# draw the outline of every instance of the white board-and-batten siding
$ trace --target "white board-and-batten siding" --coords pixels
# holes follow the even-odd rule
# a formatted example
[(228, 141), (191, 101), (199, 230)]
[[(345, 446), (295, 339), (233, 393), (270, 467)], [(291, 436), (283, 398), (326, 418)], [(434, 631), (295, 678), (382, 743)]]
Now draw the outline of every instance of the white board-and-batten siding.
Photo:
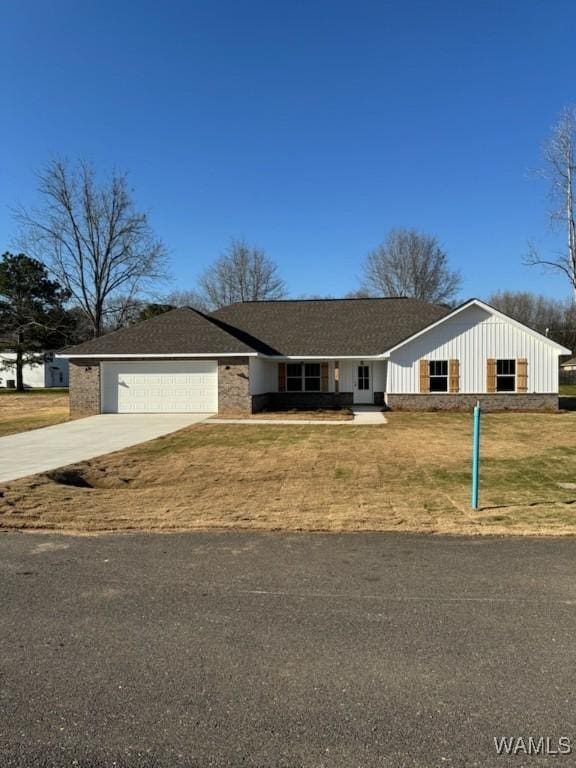
[(255, 395), (278, 391), (278, 375), (277, 364), (271, 361), (255, 357), (249, 359), (250, 394)]
[(527, 393), (556, 393), (558, 389), (558, 350), (539, 337), (497, 315), (493, 315), (479, 306), (471, 306), (456, 316), (447, 320), (391, 353), (388, 368), (388, 392), (394, 394), (415, 394), (419, 392), (419, 363), (420, 359), (433, 360), (458, 359), (460, 373), (459, 392), (468, 394), (483, 393), (487, 392), (487, 359), (527, 359)]

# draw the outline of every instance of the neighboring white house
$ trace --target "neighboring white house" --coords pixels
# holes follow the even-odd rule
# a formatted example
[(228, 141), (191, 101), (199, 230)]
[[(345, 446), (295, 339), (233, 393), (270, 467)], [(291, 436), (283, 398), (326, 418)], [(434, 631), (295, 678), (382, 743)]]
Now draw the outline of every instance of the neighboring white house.
[[(69, 383), (69, 371), (68, 360), (61, 358), (56, 358), (52, 352), (45, 352), (43, 361), (35, 365), (25, 364), (23, 370), (24, 388), (35, 388), (68, 387)], [(16, 353), (3, 351), (0, 355), (0, 388), (16, 387), (16, 369), (12, 362), (16, 357)]]

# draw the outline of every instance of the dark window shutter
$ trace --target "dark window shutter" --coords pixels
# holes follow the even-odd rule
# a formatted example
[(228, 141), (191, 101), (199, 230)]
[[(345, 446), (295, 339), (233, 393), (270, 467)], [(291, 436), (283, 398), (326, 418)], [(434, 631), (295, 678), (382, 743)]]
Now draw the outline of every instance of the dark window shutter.
[(321, 364), (321, 392), (329, 392), (329, 365), (326, 361)]

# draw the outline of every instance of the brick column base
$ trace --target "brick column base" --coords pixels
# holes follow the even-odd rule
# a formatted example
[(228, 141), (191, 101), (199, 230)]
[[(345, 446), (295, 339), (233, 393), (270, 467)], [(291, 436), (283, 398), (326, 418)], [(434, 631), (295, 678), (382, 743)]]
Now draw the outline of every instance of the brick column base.
[(100, 401), (100, 363), (88, 360), (69, 360), (69, 369), (70, 416), (86, 416), (99, 414), (101, 410)]

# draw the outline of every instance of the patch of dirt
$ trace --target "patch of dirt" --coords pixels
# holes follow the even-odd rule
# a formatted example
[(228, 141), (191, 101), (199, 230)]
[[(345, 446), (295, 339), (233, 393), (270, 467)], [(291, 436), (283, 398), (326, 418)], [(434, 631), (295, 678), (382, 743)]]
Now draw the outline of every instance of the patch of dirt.
[[(117, 467), (105, 468), (95, 468), (88, 464), (80, 464), (55, 470), (45, 473), (44, 477), (58, 485), (71, 488), (104, 489), (120, 489), (129, 487), (135, 480), (134, 476), (126, 477), (126, 472), (119, 472)], [(159, 484), (164, 485), (162, 478), (158, 478)], [(144, 480), (144, 486), (149, 484)], [(151, 478), (150, 484), (154, 483)]]
[(69, 486), (80, 488), (91, 488), (93, 486), (84, 476), (81, 470), (72, 467), (68, 468), (65, 468), (46, 473), (46, 476), (51, 480), (60, 485)]

